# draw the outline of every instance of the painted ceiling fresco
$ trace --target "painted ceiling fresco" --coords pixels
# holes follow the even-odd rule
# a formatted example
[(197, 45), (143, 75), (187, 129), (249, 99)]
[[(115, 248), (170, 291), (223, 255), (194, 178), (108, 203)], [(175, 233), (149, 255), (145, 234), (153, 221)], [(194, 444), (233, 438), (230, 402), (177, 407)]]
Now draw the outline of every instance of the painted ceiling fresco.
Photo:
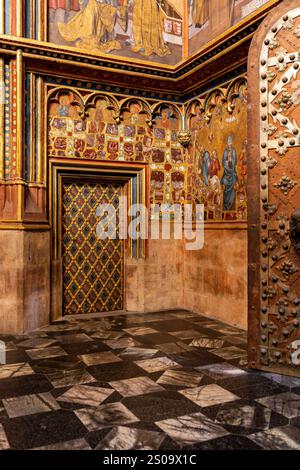
[[(268, 0), (189, 0), (185, 2), (181, 0), (49, 0), (48, 7), (48, 40), (58, 45), (73, 47), (96, 54), (111, 54), (123, 57), (172, 65), (179, 63), (187, 53), (192, 54), (196, 52), (209, 41), (216, 38), (237, 23), (268, 3)], [(183, 48), (186, 21), (189, 33), (188, 48)]]

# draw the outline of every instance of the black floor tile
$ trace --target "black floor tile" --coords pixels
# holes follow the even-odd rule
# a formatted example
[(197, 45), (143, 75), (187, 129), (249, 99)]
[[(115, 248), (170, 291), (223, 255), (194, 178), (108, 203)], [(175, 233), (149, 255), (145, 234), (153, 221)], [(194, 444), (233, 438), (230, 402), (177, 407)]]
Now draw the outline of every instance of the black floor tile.
[(168, 436), (166, 436), (166, 437), (161, 445), (159, 450), (162, 451), (176, 451), (181, 449), (181, 447), (174, 441)]
[(9, 378), (0, 380), (0, 399), (8, 398), (18, 396), (48, 392), (53, 388), (47, 378), (42, 375), (37, 374), (25, 376)]
[(202, 351), (197, 350), (176, 355), (167, 355), (170, 357), (181, 365), (185, 367), (198, 367), (216, 363), (225, 362), (222, 358), (219, 358), (213, 354), (206, 350), (200, 350)]
[(7, 351), (6, 356), (6, 363), (8, 364), (21, 363), (28, 362), (30, 358), (29, 357), (24, 350), (14, 350), (12, 351)]
[(148, 374), (136, 365), (134, 363), (123, 361), (122, 363), (108, 364), (103, 364), (95, 366), (88, 367), (87, 370), (96, 380), (104, 382), (108, 382), (112, 381), (128, 379), (136, 377), (148, 375)]
[(172, 320), (153, 322), (148, 323), (147, 325), (152, 328), (159, 331), (166, 332), (172, 332), (176, 331), (187, 330), (191, 328), (190, 323), (184, 320), (180, 319), (174, 319), (176, 320)]
[[(256, 374), (243, 374), (237, 376), (224, 379), (218, 381), (219, 385), (231, 391), (237, 390), (237, 389), (245, 387), (257, 386), (261, 386), (261, 388), (268, 387), (277, 386), (277, 384), (263, 376), (259, 376)], [(281, 386), (284, 392), (289, 388)]]
[[(290, 421), (293, 426), (300, 428), (300, 420), (300, 416), (297, 417), (290, 420), (292, 421)], [(299, 428), (299, 433), (300, 431), (300, 430)]]
[(111, 430), (111, 428), (106, 428), (98, 431), (93, 431), (88, 433), (85, 437), (91, 448), (94, 449), (105, 437)]
[(254, 384), (242, 387), (235, 387), (233, 388), (229, 385), (230, 391), (236, 394), (241, 398), (254, 400), (260, 398), (270, 396), (277, 394), (284, 393), (287, 389), (284, 387), (274, 385), (264, 384), (266, 385), (258, 384)]
[(11, 447), (19, 450), (39, 447), (63, 441), (67, 441), (83, 437), (87, 434), (87, 430), (73, 412), (64, 410), (59, 410), (48, 413), (44, 413), (12, 419), (4, 423), (4, 429)]
[(211, 420), (219, 424), (232, 434), (241, 435), (249, 435), (254, 433), (264, 431), (276, 427), (284, 426), (289, 424), (289, 420), (283, 416), (265, 407), (254, 401), (241, 399), (237, 401), (209, 407), (202, 409), (202, 413), (206, 415)]
[[(145, 345), (150, 346), (155, 346), (161, 344), (174, 342), (174, 336), (172, 336), (164, 332), (160, 333), (155, 333), (143, 336), (138, 338), (138, 341)], [(146, 323), (148, 324), (146, 325), (151, 327), (151, 323)]]
[(101, 352), (108, 351), (111, 349), (103, 343), (99, 341), (94, 341), (92, 342), (88, 342), (72, 344), (63, 344), (62, 347), (67, 353), (72, 355), (75, 354), (77, 355), (86, 354), (97, 352)]
[(142, 422), (154, 422), (183, 415), (199, 412), (201, 408), (178, 393), (176, 392), (167, 391), (145, 395), (141, 398), (140, 396), (126, 398), (121, 402), (136, 415)]
[(187, 450), (193, 450), (191, 451), (200, 450), (214, 451), (245, 450), (261, 450), (262, 448), (251, 440), (244, 436), (232, 435), (225, 436), (215, 439), (191, 446), (185, 447), (182, 449)]
[(49, 375), (58, 371), (83, 370), (85, 366), (77, 355), (70, 355), (68, 356), (63, 356), (54, 358), (46, 359), (42, 359), (34, 361), (31, 361), (30, 365), (36, 373), (45, 374)]

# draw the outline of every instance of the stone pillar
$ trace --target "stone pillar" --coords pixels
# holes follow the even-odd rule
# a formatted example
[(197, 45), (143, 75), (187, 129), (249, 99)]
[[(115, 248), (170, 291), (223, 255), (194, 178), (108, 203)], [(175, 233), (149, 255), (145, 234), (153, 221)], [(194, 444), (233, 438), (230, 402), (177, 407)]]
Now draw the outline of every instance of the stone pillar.
[(50, 233), (46, 213), (46, 199), (45, 166), (43, 152), (43, 83), (32, 74), (27, 74), (22, 52), (18, 49), (14, 57), (0, 57), (0, 80), (2, 84), (2, 100), (0, 106), (0, 124), (1, 128), (0, 151), (0, 333), (23, 333), (49, 323), (50, 317)]

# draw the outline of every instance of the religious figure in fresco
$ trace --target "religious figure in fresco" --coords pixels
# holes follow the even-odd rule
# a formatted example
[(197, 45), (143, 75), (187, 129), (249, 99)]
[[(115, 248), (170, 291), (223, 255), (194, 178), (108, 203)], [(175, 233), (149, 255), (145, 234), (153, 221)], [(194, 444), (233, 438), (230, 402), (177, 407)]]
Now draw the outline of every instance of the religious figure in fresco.
[(239, 187), (241, 187), (245, 188), (247, 183), (247, 139), (245, 139), (243, 143), (243, 147), (238, 159)]
[(227, 139), (227, 145), (223, 155), (222, 163), (223, 165), (223, 175), (221, 180), (221, 184), (224, 190), (223, 203), (223, 210), (228, 211), (233, 210), (235, 206), (236, 196), (237, 170), (237, 153), (235, 148), (233, 144), (233, 136), (229, 135)]
[(202, 171), (202, 175), (206, 186), (208, 186), (210, 175), (210, 170), (211, 158), (209, 152), (206, 150), (205, 149), (202, 159), (201, 169)]
[(230, 25), (231, 27), (234, 23), (234, 19), (235, 13), (234, 15), (236, 4), (236, 0), (230, 0), (229, 9), (229, 17)]
[(106, 52), (121, 48), (121, 42), (108, 38), (113, 32), (117, 21), (126, 32), (127, 28), (127, 9), (125, 5), (117, 7), (104, 0), (81, 0), (81, 10), (67, 23), (58, 22), (58, 27), (59, 33), (65, 41), (71, 42), (75, 42), (76, 46), (92, 50)]
[[(223, 34), (231, 27), (235, 25), (240, 21), (250, 15), (256, 10), (260, 8), (270, 0), (189, 0), (190, 34), (189, 49), (190, 53), (194, 53), (207, 43), (214, 39), (221, 34)], [(204, 24), (207, 27), (203, 28)]]
[(94, 120), (97, 121), (104, 121), (104, 112), (106, 108), (106, 102), (102, 100), (98, 100), (96, 103), (94, 116)]
[(137, 125), (139, 121), (140, 117), (140, 114), (142, 110), (142, 107), (140, 103), (138, 102), (132, 102), (129, 109), (130, 115), (130, 121), (132, 125)]
[(135, 52), (139, 52), (145, 56), (149, 56), (153, 54), (163, 57), (171, 53), (163, 38), (163, 16), (159, 7), (157, 0), (140, 0), (134, 2), (133, 9), (133, 36), (134, 44), (131, 49)]
[(213, 212), (214, 216), (214, 218), (219, 219), (223, 218), (222, 217), (222, 191), (221, 184), (219, 178), (215, 175), (210, 179), (209, 186), (209, 190), (207, 199), (207, 208)]
[(194, 0), (193, 3), (192, 8), (192, 12), (193, 22), (197, 28), (201, 28), (209, 19), (209, 0)]
[(178, 121), (174, 115), (171, 108), (162, 108), (160, 116), (157, 117), (156, 122), (159, 127), (161, 127), (165, 129), (177, 130), (178, 128)]
[(74, 98), (72, 94), (65, 93), (60, 94), (57, 101), (52, 103), (52, 115), (56, 117), (55, 123), (57, 124), (56, 128), (66, 129), (66, 118), (74, 118), (79, 119), (77, 104), (71, 104)]
[(209, 170), (209, 175), (211, 179), (215, 177), (218, 177), (219, 172), (221, 169), (220, 163), (217, 155), (217, 151), (215, 149), (212, 153)]
[(60, 118), (61, 117), (69, 117), (70, 107), (70, 96), (66, 95), (62, 95), (59, 99), (59, 109), (58, 109)]

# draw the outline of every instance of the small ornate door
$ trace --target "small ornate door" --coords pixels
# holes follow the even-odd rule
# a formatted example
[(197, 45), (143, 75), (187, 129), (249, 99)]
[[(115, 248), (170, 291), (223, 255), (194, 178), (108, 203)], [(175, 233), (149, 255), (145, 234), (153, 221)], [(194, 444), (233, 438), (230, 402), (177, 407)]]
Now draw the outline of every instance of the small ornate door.
[(113, 204), (117, 215), (123, 188), (118, 183), (73, 179), (67, 179), (62, 182), (62, 249), (63, 271), (63, 305), (64, 315), (77, 314), (87, 314), (111, 311), (118, 311), (123, 309), (123, 288), (124, 242), (118, 238), (119, 229), (117, 225), (116, 231), (117, 238), (104, 240), (98, 238), (96, 230), (99, 221), (96, 215), (96, 210), (100, 204)]
[(300, 376), (300, 51), (300, 13), (299, 0), (290, 0), (284, 2), (271, 13), (254, 38), (250, 51), (248, 75), (249, 87), (249, 120), (248, 125), (249, 165), (249, 354), (249, 365), (254, 368), (292, 375)]

